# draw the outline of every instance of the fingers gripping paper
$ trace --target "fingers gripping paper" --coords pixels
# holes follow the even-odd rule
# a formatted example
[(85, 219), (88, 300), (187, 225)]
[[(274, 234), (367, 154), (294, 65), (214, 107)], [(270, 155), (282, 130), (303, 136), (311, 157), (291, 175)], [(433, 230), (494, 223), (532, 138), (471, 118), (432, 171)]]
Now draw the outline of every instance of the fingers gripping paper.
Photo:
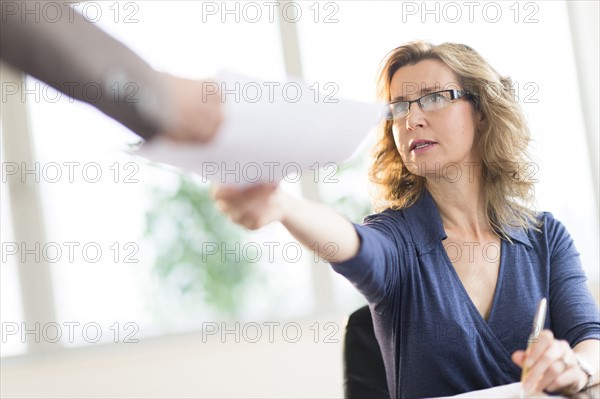
[(158, 138), (144, 145), (137, 154), (156, 161), (165, 163), (201, 174), (203, 178), (215, 183), (240, 185), (279, 181), (289, 174), (300, 173), (316, 163), (322, 166), (329, 162), (340, 162), (349, 157), (367, 136), (370, 129), (377, 125), (381, 114), (381, 105), (331, 98), (325, 94), (316, 92), (302, 82), (265, 82), (229, 73), (221, 73), (218, 86), (223, 100), (224, 121), (215, 138), (209, 144), (176, 143), (164, 138)]

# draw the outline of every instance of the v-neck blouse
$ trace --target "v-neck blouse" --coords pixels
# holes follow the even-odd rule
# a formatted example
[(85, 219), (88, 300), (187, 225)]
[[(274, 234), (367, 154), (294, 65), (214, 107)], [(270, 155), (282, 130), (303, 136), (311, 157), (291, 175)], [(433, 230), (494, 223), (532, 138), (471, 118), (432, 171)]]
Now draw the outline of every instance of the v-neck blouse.
[(373, 316), (375, 331), (383, 356), (390, 396), (406, 398), (445, 396), (519, 381), (520, 369), (510, 359), (515, 350), (525, 348), (538, 301), (545, 296), (549, 303), (545, 325), (559, 339), (567, 340), (572, 347), (586, 339), (600, 339), (600, 316), (598, 308), (586, 285), (586, 278), (580, 263), (579, 255), (565, 227), (549, 213), (541, 213), (541, 231), (512, 229), (508, 234), (512, 242), (501, 240), (500, 267), (492, 306), (487, 322), (481, 315), (469, 296), (447, 255), (442, 243), (446, 237), (437, 206), (426, 190), (413, 206), (403, 210), (389, 210), (366, 217), (363, 225), (354, 224), (361, 241), (358, 255), (345, 262), (332, 264), (333, 269), (347, 278), (367, 299)]

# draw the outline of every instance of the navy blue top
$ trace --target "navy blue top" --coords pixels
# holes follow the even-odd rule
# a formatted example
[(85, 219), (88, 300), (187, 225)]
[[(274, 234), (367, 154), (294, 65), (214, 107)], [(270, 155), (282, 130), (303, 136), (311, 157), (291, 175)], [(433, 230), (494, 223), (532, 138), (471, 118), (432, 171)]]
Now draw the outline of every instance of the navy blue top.
[(541, 231), (516, 229), (507, 232), (512, 242), (501, 240), (500, 268), (492, 306), (487, 322), (481, 315), (467, 293), (442, 244), (446, 236), (436, 203), (426, 190), (412, 207), (402, 210), (388, 210), (366, 217), (363, 225), (354, 225), (362, 241), (357, 256), (343, 263), (331, 264), (335, 271), (345, 276), (367, 298), (373, 317), (376, 336), (381, 347), (391, 397), (431, 397), (457, 394), (520, 381), (520, 369), (511, 361), (511, 354), (517, 349), (525, 349), (537, 304), (542, 297), (549, 298), (545, 328), (551, 329), (557, 338), (566, 340), (573, 346), (585, 339), (600, 339), (600, 316), (598, 308), (588, 289), (577, 250), (565, 227), (549, 213), (541, 213)]

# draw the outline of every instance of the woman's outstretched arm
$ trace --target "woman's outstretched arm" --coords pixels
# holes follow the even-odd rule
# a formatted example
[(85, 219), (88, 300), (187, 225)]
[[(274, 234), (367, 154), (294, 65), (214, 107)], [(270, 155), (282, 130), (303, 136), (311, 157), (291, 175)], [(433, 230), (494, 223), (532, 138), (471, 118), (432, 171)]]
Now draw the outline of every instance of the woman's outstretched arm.
[(230, 217), (233, 221), (250, 229), (256, 229), (279, 220), (300, 243), (314, 252), (325, 261), (338, 263), (351, 259), (359, 252), (360, 240), (352, 223), (346, 218), (327, 206), (303, 199), (292, 197), (275, 185), (259, 185), (244, 189), (240, 189), (228, 187), (218, 187), (213, 190), (213, 196), (219, 209)]

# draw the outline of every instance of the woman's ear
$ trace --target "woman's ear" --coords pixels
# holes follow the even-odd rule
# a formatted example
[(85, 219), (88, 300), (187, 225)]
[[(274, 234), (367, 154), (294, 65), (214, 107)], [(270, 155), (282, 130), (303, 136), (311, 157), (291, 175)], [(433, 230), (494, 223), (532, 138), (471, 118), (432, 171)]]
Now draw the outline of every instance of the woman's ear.
[(474, 109), (473, 114), (474, 112), (473, 116), (475, 124), (475, 130), (477, 133), (478, 138), (481, 139), (481, 134), (480, 134), (483, 130), (486, 120), (485, 116), (480, 110)]
[(485, 115), (481, 109), (480, 104), (476, 99), (473, 99), (472, 103), (473, 109), (474, 119), (478, 127), (482, 125), (485, 120)]
[(479, 125), (481, 125), (485, 120), (485, 115), (479, 110), (477, 111), (476, 112), (476, 119)]

